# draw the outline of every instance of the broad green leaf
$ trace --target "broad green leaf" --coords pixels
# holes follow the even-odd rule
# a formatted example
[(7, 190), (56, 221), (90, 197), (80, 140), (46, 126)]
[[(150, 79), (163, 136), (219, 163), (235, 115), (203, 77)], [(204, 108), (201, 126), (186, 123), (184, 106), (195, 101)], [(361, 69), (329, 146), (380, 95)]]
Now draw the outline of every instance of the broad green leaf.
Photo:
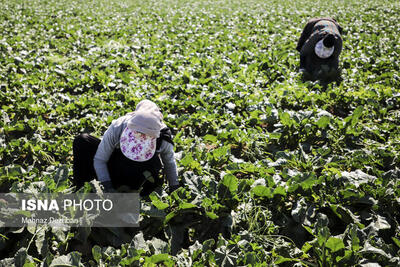
[(223, 178), (222, 180), (222, 184), (226, 186), (229, 190), (232, 193), (236, 192), (236, 191), (238, 187), (238, 180), (234, 175), (230, 174), (226, 174)]
[(213, 212), (206, 212), (206, 214), (209, 218), (213, 220), (218, 218), (220, 216), (217, 215)]
[(379, 215), (376, 216), (376, 222), (375, 220), (374, 226), (376, 229), (381, 230), (390, 229), (391, 227), (391, 226), (384, 217), (383, 217)]
[(182, 203), (179, 205), (179, 209), (187, 209), (196, 208), (197, 206), (191, 203)]
[(180, 160), (180, 164), (184, 165), (182, 166), (187, 166), (191, 164), (194, 160), (191, 154), (186, 154), (188, 155), (184, 155), (186, 156)]
[(327, 241), (325, 245), (327, 248), (331, 250), (331, 252), (335, 252), (345, 248), (344, 244), (342, 239), (337, 238), (333, 237), (330, 237)]
[(218, 160), (218, 159), (223, 158), (229, 155), (229, 150), (231, 149), (227, 146), (222, 146), (224, 147), (220, 147), (214, 150), (213, 150), (212, 154), (213, 152), (213, 157)]
[(216, 140), (218, 140), (216, 136), (207, 134), (207, 135), (204, 136), (204, 140), (207, 141), (214, 142), (214, 143), (218, 141)]
[(147, 251), (148, 249), (148, 247), (144, 238), (142, 232), (139, 232), (139, 233), (135, 235), (131, 242), (131, 246), (132, 246), (137, 250), (143, 250)]
[(57, 184), (67, 179), (68, 177), (68, 170), (67, 166), (60, 166), (62, 167), (58, 168), (55, 176), (54, 179)]
[(259, 186), (255, 186), (251, 191), (257, 196), (263, 197), (272, 198), (273, 196), (271, 192), (270, 188), (266, 187), (267, 186), (257, 185)]
[(43, 226), (39, 226), (36, 232), (36, 236), (35, 243), (39, 255), (46, 255), (48, 251), (47, 244), (47, 239), (45, 239), (46, 231), (47, 228), (44, 224)]
[(169, 204), (166, 203), (161, 201), (154, 193), (153, 191), (149, 196), (151, 200), (151, 202), (157, 209), (162, 210), (167, 209), (165, 208), (169, 207)]
[(286, 189), (284, 187), (280, 186), (279, 186), (275, 188), (273, 192), (273, 196), (279, 195), (283, 197), (287, 196), (286, 195)]
[(363, 249), (359, 251), (361, 252), (359, 253), (366, 254), (376, 254), (382, 256), (386, 258), (390, 258), (390, 257), (386, 252), (379, 248), (377, 248), (371, 245), (370, 243), (366, 242)]
[(319, 228), (317, 239), (318, 245), (321, 247), (325, 244), (328, 239), (330, 235), (330, 231), (329, 231), (328, 227), (325, 226), (320, 229)]
[(315, 176), (310, 176), (310, 177), (305, 180), (306, 181), (301, 182), (300, 186), (305, 190), (306, 190), (310, 189), (313, 185), (317, 183), (318, 181)]
[(66, 267), (73, 266), (83, 266), (83, 264), (81, 262), (81, 257), (79, 253), (77, 252), (72, 252), (68, 254), (60, 256), (54, 258), (50, 265), (50, 267), (62, 266)]
[(331, 205), (331, 207), (335, 214), (346, 223), (348, 224), (351, 223), (359, 223), (359, 221), (358, 217), (353, 214), (350, 210), (340, 205)]
[(323, 116), (316, 122), (318, 123), (316, 123), (319, 128), (325, 128), (329, 125), (330, 121), (330, 118), (327, 116)]
[(283, 112), (285, 113), (280, 114), (280, 119), (283, 125), (287, 126), (291, 126), (292, 124), (292, 122), (290, 116), (288, 112)]
[(392, 237), (393, 242), (397, 245), (398, 248), (400, 248), (400, 240), (394, 237)]
[(356, 186), (357, 188), (362, 184), (370, 182), (374, 182), (377, 178), (374, 176), (367, 174), (361, 170), (359, 169), (356, 170), (351, 172), (349, 172), (345, 171), (340, 174), (342, 174), (342, 178), (348, 181)]
[(307, 242), (302, 246), (301, 250), (305, 253), (307, 253), (313, 246), (309, 243)]
[(349, 235), (351, 239), (351, 250), (354, 251), (358, 251), (360, 248), (360, 239), (358, 238), (357, 231), (358, 227), (356, 226), (358, 225), (352, 224), (349, 230)]
[(359, 118), (361, 116), (364, 109), (364, 107), (362, 106), (358, 106), (354, 111), (352, 115), (353, 117), (354, 119), (354, 117)]
[(102, 257), (102, 251), (100, 246), (96, 245), (94, 247), (93, 245), (92, 251), (92, 255), (94, 260), (98, 263), (99, 263)]
[(358, 122), (360, 117), (361, 117), (363, 110), (363, 106), (360, 106), (356, 108), (353, 113), (351, 117), (351, 126), (354, 127)]
[(163, 210), (169, 207), (169, 205), (168, 204), (163, 202), (159, 200), (154, 200), (156, 201), (152, 201), (152, 203), (157, 209), (162, 210)]
[(149, 246), (153, 248), (151, 251), (154, 251), (154, 254), (158, 254), (165, 253), (167, 252), (168, 244), (168, 243), (160, 239), (153, 237), (149, 242)]
[(150, 257), (150, 262), (156, 264), (167, 262), (172, 262), (171, 258), (170, 260), (170, 255), (166, 254), (157, 254), (159, 255), (154, 255)]

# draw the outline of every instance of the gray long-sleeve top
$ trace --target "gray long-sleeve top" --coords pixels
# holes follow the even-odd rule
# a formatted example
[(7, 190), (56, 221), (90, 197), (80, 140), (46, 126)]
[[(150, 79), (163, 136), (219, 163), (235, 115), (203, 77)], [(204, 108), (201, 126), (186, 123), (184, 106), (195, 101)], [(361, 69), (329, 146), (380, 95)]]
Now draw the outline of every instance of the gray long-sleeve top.
[[(110, 126), (106, 131), (99, 145), (96, 153), (94, 159), (94, 166), (99, 182), (111, 181), (107, 163), (115, 148), (118, 148), (120, 145), (120, 138), (124, 129), (127, 127), (127, 124), (132, 115), (133, 114), (128, 114), (115, 120), (114, 120)], [(164, 166), (164, 172), (166, 176), (170, 186), (178, 184), (177, 177), (177, 168), (172, 144), (162, 139), (161, 147), (156, 151), (160, 154), (162, 162)]]

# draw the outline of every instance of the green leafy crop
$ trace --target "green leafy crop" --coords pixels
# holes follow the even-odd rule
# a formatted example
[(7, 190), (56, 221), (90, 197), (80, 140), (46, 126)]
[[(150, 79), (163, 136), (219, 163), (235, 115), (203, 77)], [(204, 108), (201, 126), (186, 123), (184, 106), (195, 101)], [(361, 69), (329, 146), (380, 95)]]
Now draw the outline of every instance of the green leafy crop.
[[(160, 105), (166, 123), (173, 131), (179, 178), (185, 185), (168, 196), (166, 186), (142, 200), (140, 228), (129, 229), (69, 228), (57, 229), (48, 227), (0, 228), (0, 266), (271, 266), (400, 266), (400, 69), (399, 1), (391, 0), (344, 1), (206, 0), (147, 0), (143, 1), (101, 0), (94, 1), (10, 0), (0, 2), (0, 192), (71, 192), (72, 162), (72, 139), (83, 131), (101, 137), (113, 119), (132, 111), (140, 100), (148, 98)], [(344, 46), (340, 58), (341, 82), (328, 84), (303, 80), (298, 72), (299, 56), (294, 47), (309, 17), (333, 16), (344, 29)], [(89, 183), (81, 190), (87, 192), (99, 189), (96, 183)]]

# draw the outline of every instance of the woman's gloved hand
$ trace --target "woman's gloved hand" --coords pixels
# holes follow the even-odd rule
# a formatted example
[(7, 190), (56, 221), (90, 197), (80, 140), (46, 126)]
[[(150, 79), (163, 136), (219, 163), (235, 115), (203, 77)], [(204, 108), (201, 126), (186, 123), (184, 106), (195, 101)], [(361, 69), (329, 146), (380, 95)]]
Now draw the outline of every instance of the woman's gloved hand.
[(175, 184), (177, 185), (170, 185), (169, 188), (169, 194), (170, 194), (180, 187), (182, 186), (179, 184)]
[(106, 193), (110, 193), (115, 192), (114, 187), (113, 189), (112, 182), (110, 181), (104, 181), (106, 182), (102, 182), (101, 184), (103, 188), (103, 189)]

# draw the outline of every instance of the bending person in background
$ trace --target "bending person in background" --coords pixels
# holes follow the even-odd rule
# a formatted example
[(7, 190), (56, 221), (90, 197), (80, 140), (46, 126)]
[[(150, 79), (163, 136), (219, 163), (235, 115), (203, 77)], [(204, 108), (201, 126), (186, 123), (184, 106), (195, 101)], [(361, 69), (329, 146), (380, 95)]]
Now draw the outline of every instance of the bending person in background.
[(157, 105), (149, 100), (144, 100), (138, 103), (135, 111), (113, 121), (104, 134), (102, 140), (85, 133), (78, 135), (73, 141), (73, 183), (80, 188), (85, 182), (94, 179), (98, 179), (106, 191), (125, 188), (129, 190), (141, 190), (141, 196), (149, 195), (157, 186), (162, 185), (163, 181), (161, 174), (162, 169), (169, 183), (170, 192), (174, 191), (178, 186), (176, 162), (174, 156), (172, 137), (170, 129), (164, 124), (162, 115)]
[(314, 18), (309, 20), (304, 29), (299, 40), (296, 48), (300, 53), (300, 71), (304, 73), (306, 77), (312, 80), (325, 80), (332, 81), (340, 77), (339, 64), (339, 56), (342, 50), (342, 28), (333, 18)]

